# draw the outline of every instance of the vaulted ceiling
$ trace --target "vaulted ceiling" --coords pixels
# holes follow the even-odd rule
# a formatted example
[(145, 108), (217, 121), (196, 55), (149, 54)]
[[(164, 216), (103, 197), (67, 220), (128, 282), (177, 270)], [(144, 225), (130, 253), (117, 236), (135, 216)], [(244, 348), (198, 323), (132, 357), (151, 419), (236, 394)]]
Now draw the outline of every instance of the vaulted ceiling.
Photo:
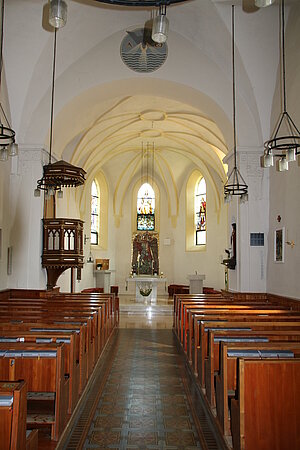
[[(178, 196), (186, 175), (196, 168), (202, 172), (217, 192), (226, 178), (227, 167), (222, 161), (232, 147), (232, 92), (230, 10), (231, 0), (191, 0), (168, 8), (170, 23), (167, 61), (153, 73), (136, 73), (125, 66), (120, 56), (120, 45), (128, 30), (142, 26), (152, 16), (149, 9), (115, 7), (90, 0), (68, 0), (68, 24), (58, 34), (58, 46), (55, 99), (54, 142), (54, 155), (85, 168), (89, 180), (102, 170), (114, 192), (122, 186), (124, 191), (133, 179), (138, 178), (141, 168), (141, 150), (143, 145), (153, 145), (155, 149), (155, 177), (158, 183), (167, 190), (174, 185), (174, 193)], [(51, 91), (51, 79), (53, 34), (45, 23), (45, 9), (39, 0), (10, 0), (7, 5), (6, 68), (12, 116), (20, 143), (41, 145), (47, 148), (49, 140), (49, 102)], [(277, 13), (272, 9), (256, 12), (252, 0), (237, 0), (237, 82), (238, 142), (240, 146), (258, 147), (262, 142), (263, 128), (268, 129), (277, 70), (267, 70), (277, 68), (277, 48), (273, 49), (277, 30), (269, 27)], [(258, 44), (259, 40), (253, 31), (258, 30), (265, 39), (263, 50)], [(24, 74), (21, 85), (18, 74), (22, 69)], [(268, 72), (268, 85), (262, 81)], [(267, 53), (269, 60), (263, 61)]]

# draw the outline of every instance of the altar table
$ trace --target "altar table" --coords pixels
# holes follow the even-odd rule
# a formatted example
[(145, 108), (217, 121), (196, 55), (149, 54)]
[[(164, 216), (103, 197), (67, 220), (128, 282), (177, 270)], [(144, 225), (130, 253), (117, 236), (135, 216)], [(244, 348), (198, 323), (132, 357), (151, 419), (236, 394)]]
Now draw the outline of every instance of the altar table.
[(167, 281), (166, 277), (156, 276), (148, 276), (146, 275), (142, 276), (133, 276), (126, 279), (126, 291), (128, 288), (128, 282), (134, 282), (136, 286), (136, 300), (141, 301), (150, 300), (151, 302), (155, 302), (157, 298), (157, 287), (158, 283), (165, 283), (165, 292), (166, 290)]

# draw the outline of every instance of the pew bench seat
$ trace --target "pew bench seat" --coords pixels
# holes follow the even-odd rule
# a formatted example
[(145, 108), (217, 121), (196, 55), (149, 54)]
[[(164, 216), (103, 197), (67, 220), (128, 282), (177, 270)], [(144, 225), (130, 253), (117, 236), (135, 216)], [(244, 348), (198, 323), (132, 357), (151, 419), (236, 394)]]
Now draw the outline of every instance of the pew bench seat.
[(26, 382), (29, 393), (29, 398), (25, 397), (27, 404), (27, 426), (32, 427), (49, 426), (51, 430), (51, 439), (57, 441), (64, 428), (67, 420), (69, 397), (69, 376), (65, 372), (65, 344), (45, 344), (41, 349), (41, 344), (11, 343), (0, 343), (0, 378), (15, 381), (23, 378)]

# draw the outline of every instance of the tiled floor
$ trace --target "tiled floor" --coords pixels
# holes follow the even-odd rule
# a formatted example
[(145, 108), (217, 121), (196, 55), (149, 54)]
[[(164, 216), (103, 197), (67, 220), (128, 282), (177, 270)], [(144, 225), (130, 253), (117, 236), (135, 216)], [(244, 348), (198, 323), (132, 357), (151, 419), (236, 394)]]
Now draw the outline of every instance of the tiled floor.
[(171, 329), (173, 324), (173, 300), (166, 297), (159, 297), (154, 304), (146, 299), (142, 302), (137, 303), (134, 298), (127, 296), (120, 296), (120, 321), (119, 328), (132, 328), (163, 329)]
[(145, 449), (197, 449), (201, 448), (188, 402), (181, 378), (177, 351), (174, 345), (171, 331), (135, 329), (136, 330), (120, 330), (119, 347), (103, 392), (97, 407), (84, 448)]
[(93, 449), (190, 450), (212, 450), (219, 449), (203, 407), (200, 403), (190, 378), (185, 370), (184, 359), (178, 352), (172, 329), (172, 319), (173, 303), (167, 298), (159, 299), (154, 305), (147, 302), (137, 304), (134, 299), (127, 297), (120, 298), (120, 326), (111, 339), (96, 368), (94, 381), (87, 394), (85, 404), (82, 405), (67, 442), (61, 448), (70, 450), (77, 449)]

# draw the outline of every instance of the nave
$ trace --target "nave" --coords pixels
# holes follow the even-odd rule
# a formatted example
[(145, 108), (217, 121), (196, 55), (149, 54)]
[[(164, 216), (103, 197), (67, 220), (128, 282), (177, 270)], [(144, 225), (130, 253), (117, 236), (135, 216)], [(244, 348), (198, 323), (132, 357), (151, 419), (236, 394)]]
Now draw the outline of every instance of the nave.
[(95, 369), (95, 375), (85, 401), (75, 419), (70, 431), (66, 431), (66, 436), (56, 448), (60, 449), (91, 448), (132, 449), (215, 449), (224, 448), (219, 438), (218, 442), (200, 399), (185, 366), (185, 362), (176, 344), (176, 339), (172, 331), (173, 313), (173, 304), (162, 298), (154, 305), (146, 301), (142, 303), (120, 296), (120, 324)]
[(283, 297), (260, 294), (247, 294), (222, 291), (208, 294), (175, 294), (172, 299), (139, 302), (109, 294), (66, 293), (26, 290), (8, 290), (0, 292), (1, 341), (0, 422), (1, 450), (124, 449), (187, 449), (282, 450), (300, 448), (299, 425), (300, 327), (298, 303)]

